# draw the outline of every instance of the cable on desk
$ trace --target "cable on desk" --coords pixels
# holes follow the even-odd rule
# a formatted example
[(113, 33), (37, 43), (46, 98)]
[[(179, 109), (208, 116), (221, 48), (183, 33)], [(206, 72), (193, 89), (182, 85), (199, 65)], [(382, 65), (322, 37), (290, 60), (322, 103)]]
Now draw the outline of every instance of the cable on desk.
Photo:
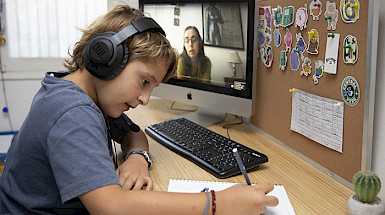
[(181, 109), (175, 108), (173, 107), (176, 102), (174, 100), (173, 103), (171, 105), (170, 109), (173, 110), (178, 110), (182, 111), (193, 112), (198, 110), (198, 108), (194, 109)]
[[(222, 126), (223, 128), (227, 129), (226, 132), (229, 139), (231, 139), (229, 133), (229, 129), (234, 126), (237, 125), (242, 124), (243, 122), (243, 118), (244, 117), (240, 116), (241, 121), (239, 122), (226, 124)], [(238, 118), (237, 114), (236, 117), (237, 118)]]

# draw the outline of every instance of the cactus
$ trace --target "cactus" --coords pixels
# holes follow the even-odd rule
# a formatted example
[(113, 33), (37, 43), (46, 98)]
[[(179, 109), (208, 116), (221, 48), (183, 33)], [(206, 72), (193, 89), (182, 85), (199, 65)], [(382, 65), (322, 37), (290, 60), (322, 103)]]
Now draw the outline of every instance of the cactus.
[(356, 194), (359, 200), (364, 203), (371, 203), (376, 197), (381, 188), (381, 183), (380, 179), (374, 172), (368, 171), (359, 171), (354, 175), (353, 180), (353, 186)]

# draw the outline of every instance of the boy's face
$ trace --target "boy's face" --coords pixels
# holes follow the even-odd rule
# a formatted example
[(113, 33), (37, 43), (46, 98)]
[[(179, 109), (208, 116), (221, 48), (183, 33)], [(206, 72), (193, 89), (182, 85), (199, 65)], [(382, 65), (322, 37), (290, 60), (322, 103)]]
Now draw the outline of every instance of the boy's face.
[(154, 87), (158, 86), (166, 74), (167, 70), (168, 69), (164, 63), (160, 64), (152, 62), (143, 62), (139, 60), (134, 60), (129, 62), (120, 74), (113, 79), (108, 81), (99, 81), (96, 88), (97, 98), (99, 106), (105, 114), (115, 118), (119, 117), (124, 111), (128, 111), (130, 108), (134, 108), (139, 105), (147, 105), (149, 101), (151, 93)]

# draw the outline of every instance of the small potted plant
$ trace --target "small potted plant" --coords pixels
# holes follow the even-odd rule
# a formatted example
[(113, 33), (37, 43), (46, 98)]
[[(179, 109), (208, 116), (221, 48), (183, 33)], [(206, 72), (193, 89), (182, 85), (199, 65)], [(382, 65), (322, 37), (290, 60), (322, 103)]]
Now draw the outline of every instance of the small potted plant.
[(353, 180), (353, 185), (355, 193), (349, 198), (347, 208), (348, 206), (348, 211), (350, 215), (381, 215), (385, 214), (385, 207), (383, 202), (377, 195), (381, 188), (381, 181), (379, 177), (375, 173), (371, 171), (359, 171), (354, 175)]

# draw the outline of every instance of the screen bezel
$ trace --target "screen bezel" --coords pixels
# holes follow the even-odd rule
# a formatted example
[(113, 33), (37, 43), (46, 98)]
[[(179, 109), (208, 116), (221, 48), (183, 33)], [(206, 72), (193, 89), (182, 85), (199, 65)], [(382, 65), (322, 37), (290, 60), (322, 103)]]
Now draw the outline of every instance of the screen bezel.
[(172, 78), (163, 84), (168, 84), (200, 90), (223, 94), (248, 99), (252, 99), (252, 91), (253, 69), (253, 61), (254, 39), (254, 22), (255, 0), (190, 0), (139, 0), (139, 7), (143, 12), (145, 4), (170, 4), (172, 5), (188, 3), (230, 3), (228, 2), (244, 3), (244, 2), (248, 3), (247, 28), (246, 49), (246, 85), (245, 90), (238, 90), (228, 87), (221, 86), (203, 83), (191, 81), (183, 79)]

